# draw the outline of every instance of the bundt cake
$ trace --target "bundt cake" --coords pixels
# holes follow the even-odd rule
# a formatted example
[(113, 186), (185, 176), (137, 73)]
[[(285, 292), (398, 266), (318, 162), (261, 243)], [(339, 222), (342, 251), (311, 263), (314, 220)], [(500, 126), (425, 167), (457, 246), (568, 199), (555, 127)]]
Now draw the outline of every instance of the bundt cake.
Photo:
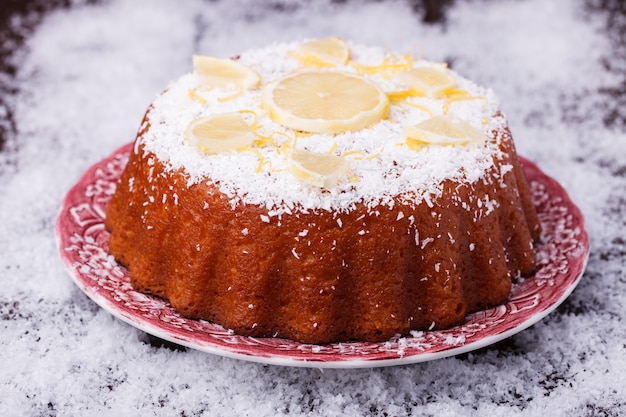
[(332, 38), (275, 44), (228, 59), (193, 56), (194, 71), (179, 78), (157, 97), (146, 112), (127, 165), (106, 211), (106, 226), (110, 233), (110, 253), (130, 271), (131, 284), (139, 291), (164, 297), (185, 317), (209, 320), (242, 335), (285, 338), (316, 344), (343, 341), (382, 341), (417, 330), (440, 329), (459, 324), (468, 313), (505, 303), (515, 279), (533, 271), (535, 263), (534, 245), (541, 229), (507, 123), (492, 92), (463, 78), (443, 64)]

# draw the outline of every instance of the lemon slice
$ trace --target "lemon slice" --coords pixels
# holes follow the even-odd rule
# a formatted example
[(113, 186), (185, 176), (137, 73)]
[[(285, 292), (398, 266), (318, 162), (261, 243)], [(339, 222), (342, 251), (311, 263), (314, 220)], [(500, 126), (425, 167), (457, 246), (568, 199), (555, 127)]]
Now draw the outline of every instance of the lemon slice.
[(246, 122), (239, 112), (216, 115), (196, 119), (191, 122), (185, 132), (185, 137), (188, 142), (203, 152), (209, 154), (214, 154), (238, 149), (247, 146), (251, 146), (256, 138), (254, 131)]
[(203, 86), (211, 88), (223, 88), (234, 87), (240, 90), (245, 90), (257, 87), (261, 79), (257, 73), (248, 67), (230, 59), (223, 59), (210, 56), (198, 55), (193, 55), (192, 59), (195, 72)]
[(485, 143), (486, 137), (482, 132), (463, 120), (449, 116), (435, 116), (420, 123), (415, 126), (409, 126), (405, 127), (406, 142), (408, 146), (414, 149), (418, 149), (423, 145), (429, 144), (442, 145), (461, 145), (469, 143)]
[(299, 45), (289, 54), (306, 65), (327, 66), (344, 65), (348, 62), (350, 55), (350, 51), (347, 45), (343, 39), (339, 37), (327, 37), (322, 39), (305, 42)]
[(387, 116), (389, 109), (389, 101), (386, 95), (378, 86), (358, 76), (342, 72), (317, 70), (305, 70), (287, 76), (265, 86), (263, 93), (263, 102), (271, 119), (284, 126), (297, 130), (309, 132), (333, 134), (349, 131), (356, 131), (376, 123)]
[(455, 86), (455, 80), (448, 74), (444, 68), (430, 67), (417, 67), (399, 73), (395, 76), (397, 81), (408, 86), (410, 92), (414, 95), (424, 96), (432, 98), (440, 96), (448, 90)]
[(295, 149), (291, 149), (288, 158), (288, 168), (295, 176), (303, 181), (315, 186), (323, 188), (330, 189), (336, 186), (341, 178), (345, 176), (350, 171), (349, 161), (345, 158), (329, 154), (323, 154)]

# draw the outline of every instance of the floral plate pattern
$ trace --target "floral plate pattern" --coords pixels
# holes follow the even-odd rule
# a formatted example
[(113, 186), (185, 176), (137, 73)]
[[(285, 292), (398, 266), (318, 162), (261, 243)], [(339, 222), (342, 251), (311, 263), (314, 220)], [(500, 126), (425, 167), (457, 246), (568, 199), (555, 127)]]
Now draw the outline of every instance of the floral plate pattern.
[(508, 302), (498, 307), (468, 315), (461, 325), (441, 331), (414, 331), (410, 336), (397, 338), (381, 343), (349, 342), (320, 345), (305, 344), (279, 338), (256, 338), (238, 335), (218, 325), (202, 320), (193, 320), (182, 317), (165, 300), (140, 293), (132, 288), (127, 270), (118, 264), (108, 252), (109, 235), (104, 226), (105, 209), (114, 192), (119, 178), (126, 164), (132, 144), (127, 144), (89, 169), (64, 198), (56, 226), (57, 240), (61, 257), (78, 287), (105, 310), (141, 330), (168, 341), (217, 355), (270, 364), (324, 368), (357, 368), (417, 363), (464, 353), (493, 344), (525, 329), (545, 317), (567, 298), (582, 277), (589, 253), (589, 241), (582, 214), (569, 198), (565, 190), (553, 179), (545, 175), (537, 166), (522, 158), (524, 169), (543, 228), (541, 242), (538, 248), (536, 273), (515, 284)]

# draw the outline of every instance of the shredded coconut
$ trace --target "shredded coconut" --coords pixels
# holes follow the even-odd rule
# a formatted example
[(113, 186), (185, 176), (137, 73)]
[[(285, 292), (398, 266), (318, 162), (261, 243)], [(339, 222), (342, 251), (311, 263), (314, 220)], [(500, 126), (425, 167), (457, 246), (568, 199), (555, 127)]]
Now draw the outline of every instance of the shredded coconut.
[[(417, 124), (431, 116), (419, 107), (392, 103), (388, 118), (366, 129), (334, 135), (318, 134), (298, 138), (297, 147), (314, 152), (327, 153), (331, 148), (336, 155), (348, 154), (351, 171), (357, 181), (342, 180), (336, 188), (324, 190), (305, 184), (288, 171), (285, 158), (274, 146), (262, 146), (253, 152), (241, 151), (206, 155), (184, 140), (184, 131), (193, 119), (209, 115), (244, 110), (247, 118), (252, 117), (263, 134), (280, 133), (274, 136), (277, 147), (296, 136), (294, 132), (272, 121), (263, 109), (261, 103), (261, 88), (253, 89), (228, 100), (221, 99), (230, 93), (219, 89), (200, 89), (197, 77), (192, 73), (183, 76), (168, 87), (166, 91), (157, 97), (148, 116), (150, 127), (141, 139), (146, 151), (152, 152), (172, 170), (184, 168), (189, 175), (188, 185), (201, 182), (215, 183), (235, 207), (239, 203), (262, 205), (276, 217), (297, 207), (301, 210), (321, 209), (347, 213), (359, 202), (371, 207), (394, 204), (393, 196), (406, 196), (406, 204), (418, 203), (424, 200), (429, 205), (442, 193), (441, 182), (447, 179), (463, 182), (476, 182), (493, 163), (493, 156), (498, 154), (498, 137), (484, 144), (469, 144), (465, 146), (425, 146), (418, 151), (405, 146), (404, 126)], [(417, 104), (428, 107), (433, 115), (442, 114), (445, 108), (450, 115), (467, 121), (490, 138), (491, 132), (501, 130), (505, 123), (504, 116), (493, 116), (498, 113), (498, 101), (491, 90), (482, 88), (450, 71), (459, 89), (481, 99), (455, 101), (446, 106), (444, 99), (408, 98)], [(273, 81), (298, 68), (301, 64), (287, 54), (298, 43), (281, 43), (242, 53), (239, 60), (260, 74), (263, 84)], [(390, 54), (381, 49), (350, 43), (353, 63), (381, 64)], [(390, 80), (383, 80), (380, 75), (361, 74), (388, 91), (402, 88)], [(347, 72), (357, 72), (353, 65), (345, 65), (336, 69)], [(440, 65), (422, 60), (415, 60), (413, 66)], [(263, 159), (262, 169), (258, 172), (260, 154)]]

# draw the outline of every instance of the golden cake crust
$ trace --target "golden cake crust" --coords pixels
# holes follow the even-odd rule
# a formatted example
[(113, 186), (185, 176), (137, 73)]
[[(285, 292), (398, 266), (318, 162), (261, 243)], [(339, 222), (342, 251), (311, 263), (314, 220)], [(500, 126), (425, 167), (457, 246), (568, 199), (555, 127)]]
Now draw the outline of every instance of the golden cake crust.
[[(372, 207), (362, 204), (347, 212), (298, 209), (272, 217), (266, 207), (240, 202), (235, 205), (213, 183), (201, 182), (188, 185), (188, 175), (182, 170), (172, 170), (139, 142), (149, 125), (145, 123), (116, 192), (106, 211), (106, 228), (111, 231), (110, 252), (130, 270), (131, 284), (138, 290), (167, 298), (183, 316), (210, 320), (243, 335), (262, 337), (282, 337), (313, 344), (352, 340), (383, 341), (397, 335), (407, 335), (411, 330), (444, 328), (460, 323), (466, 314), (503, 303), (508, 297), (514, 278), (532, 272), (535, 262), (533, 244), (539, 237), (540, 227), (508, 128), (496, 133), (503, 153), (481, 180), (470, 184), (445, 181), (442, 196), (433, 203), (407, 204), (405, 199), (395, 198), (395, 204)], [(155, 196), (165, 196), (158, 204), (147, 204)], [(511, 167), (503, 176), (502, 166)]]

